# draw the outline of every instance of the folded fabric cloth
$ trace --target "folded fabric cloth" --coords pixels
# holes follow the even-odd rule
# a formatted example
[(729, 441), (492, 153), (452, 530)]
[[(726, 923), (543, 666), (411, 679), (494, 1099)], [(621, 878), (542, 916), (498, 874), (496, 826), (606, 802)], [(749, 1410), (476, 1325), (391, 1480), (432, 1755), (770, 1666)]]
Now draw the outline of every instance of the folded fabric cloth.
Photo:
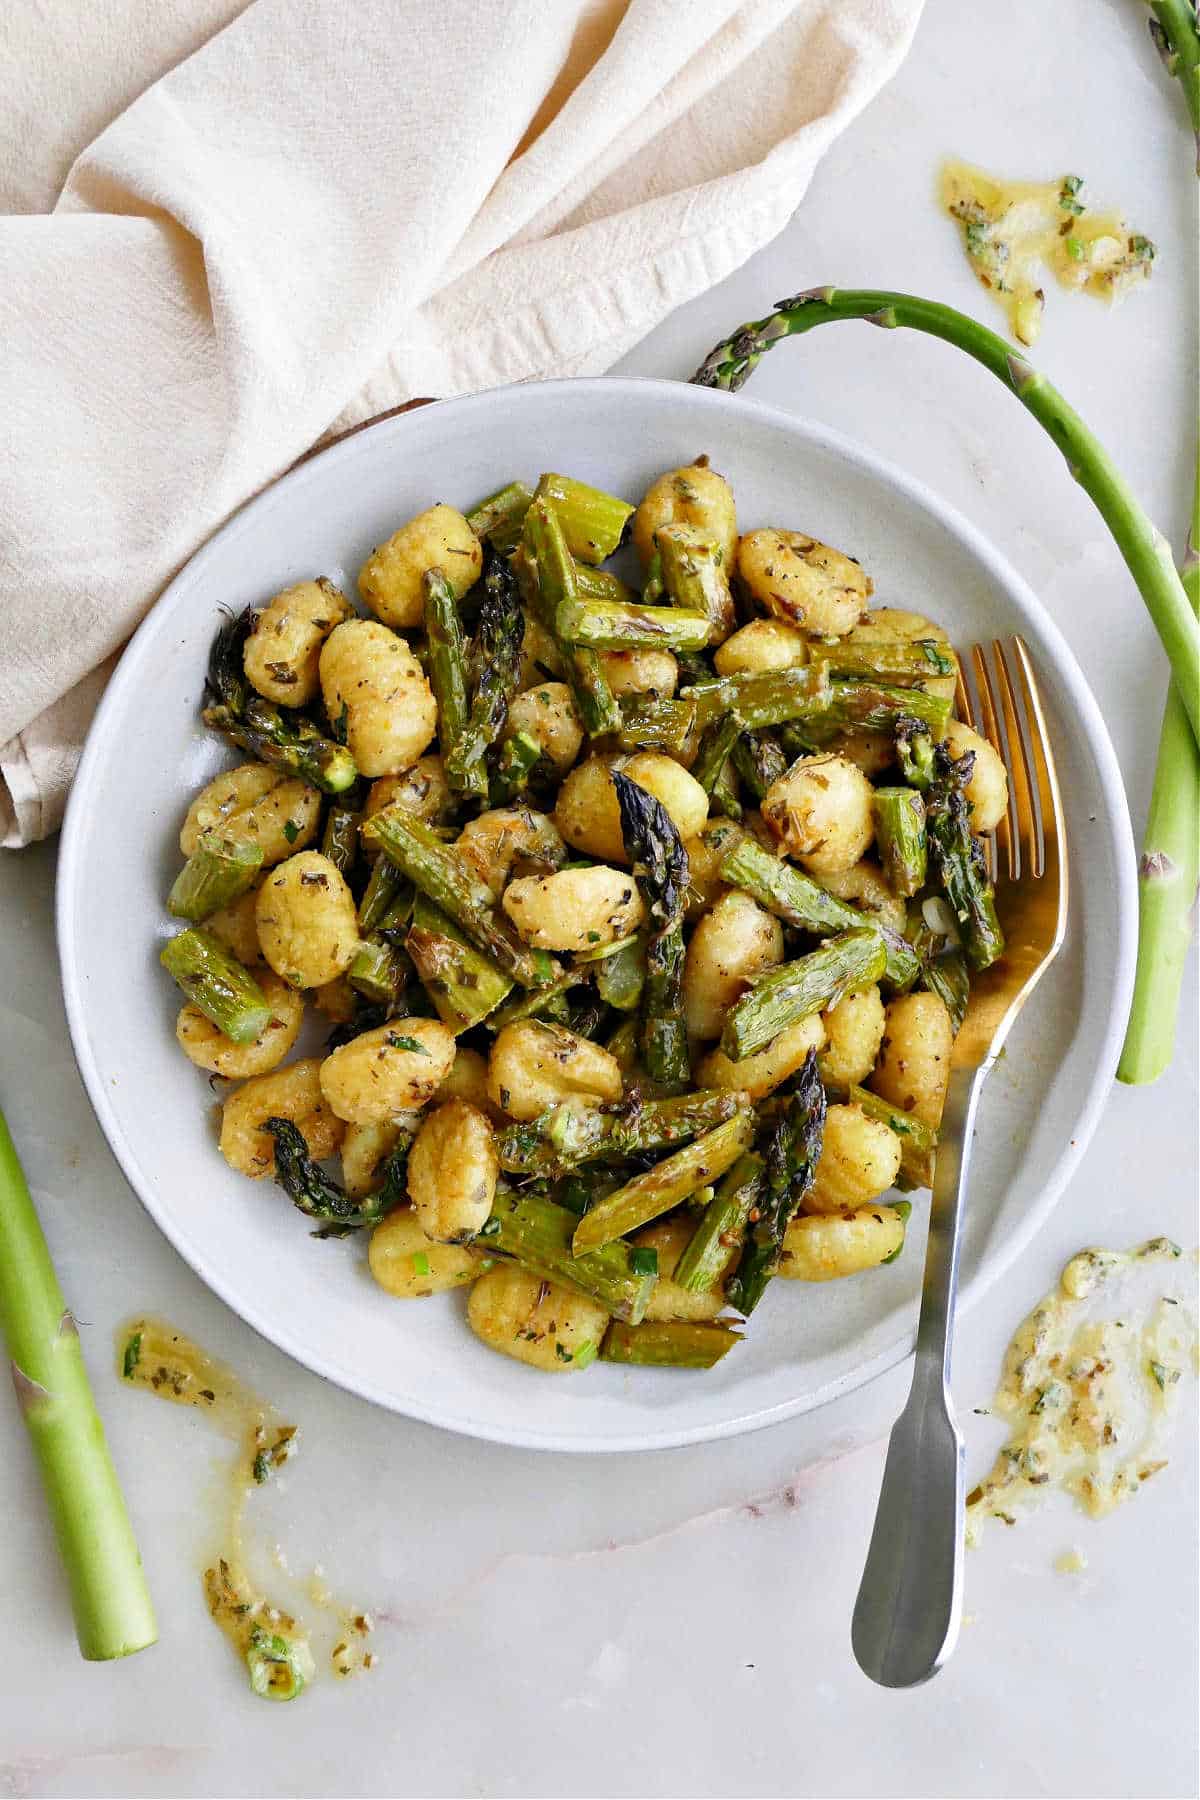
[[(56, 829), (87, 726), (117, 652), (166, 582), (216, 526), (319, 439), (419, 394), (451, 395), (514, 380), (603, 372), (672, 309), (722, 279), (779, 231), (804, 195), (820, 154), (897, 68), (915, 29), (922, 0), (519, 0), (481, 10), (474, 0), (405, 0), (348, 8), (333, 0), (202, 0), (117, 0), (55, 20), (39, 0), (11, 0), (5, 28), (16, 97), (0, 130), (0, 201), (19, 214), (0, 220), (0, 521), (0, 837), (14, 847)], [(74, 155), (53, 212), (43, 209)]]

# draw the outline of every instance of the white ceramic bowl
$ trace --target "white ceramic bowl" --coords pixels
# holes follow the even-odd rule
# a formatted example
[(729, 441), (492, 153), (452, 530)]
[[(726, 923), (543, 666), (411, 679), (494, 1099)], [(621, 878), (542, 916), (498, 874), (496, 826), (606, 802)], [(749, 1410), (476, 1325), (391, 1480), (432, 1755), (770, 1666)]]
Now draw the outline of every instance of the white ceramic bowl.
[(65, 1001), (77, 1059), (103, 1131), (148, 1212), (201, 1277), (256, 1329), (313, 1370), (382, 1405), (469, 1434), (542, 1449), (612, 1451), (678, 1445), (758, 1427), (832, 1400), (894, 1364), (911, 1349), (928, 1196), (918, 1196), (906, 1251), (894, 1267), (829, 1285), (774, 1284), (739, 1349), (709, 1374), (638, 1371), (597, 1364), (581, 1378), (553, 1380), (485, 1349), (466, 1327), (462, 1291), (415, 1304), (392, 1300), (369, 1280), (362, 1242), (316, 1242), (273, 1182), (251, 1183), (230, 1172), (215, 1148), (210, 1090), (172, 1041), (179, 996), (158, 965), (157, 950), (173, 928), (162, 903), (178, 864), (177, 827), (192, 793), (232, 757), (198, 722), (205, 659), (222, 607), (242, 608), (305, 576), (325, 573), (353, 594), (355, 574), (371, 547), (435, 498), (466, 506), (512, 477), (558, 468), (635, 499), (656, 474), (706, 452), (733, 483), (742, 524), (797, 526), (855, 554), (874, 578), (877, 602), (929, 612), (962, 644), (1019, 630), (1030, 645), (1047, 701), (1076, 870), (1068, 944), (1025, 1012), (984, 1097), (963, 1258), (966, 1305), (1001, 1274), (1044, 1220), (1087, 1145), (1113, 1076), (1132, 978), (1135, 922), (1134, 850), (1118, 767), (1099, 711), (1064, 640), (1024, 583), (975, 530), (916, 482), (833, 434), (756, 402), (665, 381), (574, 380), (493, 391), (382, 421), (307, 461), (245, 507), (184, 568), (132, 641), (103, 699), (77, 776), (63, 835), (57, 911)]

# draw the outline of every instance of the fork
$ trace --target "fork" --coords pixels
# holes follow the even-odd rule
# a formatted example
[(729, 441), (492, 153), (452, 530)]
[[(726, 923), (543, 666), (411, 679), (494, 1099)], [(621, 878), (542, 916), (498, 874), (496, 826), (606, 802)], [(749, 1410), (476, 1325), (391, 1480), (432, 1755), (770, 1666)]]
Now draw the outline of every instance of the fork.
[(909, 1399), (890, 1436), (876, 1519), (852, 1620), (853, 1653), (865, 1674), (884, 1687), (903, 1688), (927, 1681), (949, 1657), (956, 1643), (961, 1619), (965, 1452), (950, 1393), (951, 1352), (960, 1243), (975, 1117), (983, 1085), (1021, 1008), (1064, 941), (1068, 899), (1067, 853), (1060, 793), (1035, 674), (1022, 639), (971, 650), (977, 710), (959, 660), (958, 715), (991, 743), (1005, 762), (1009, 780), (1009, 810), (984, 846), (1006, 944), (1002, 958), (972, 981), (970, 1008), (956, 1039), (936, 1158), (913, 1377)]

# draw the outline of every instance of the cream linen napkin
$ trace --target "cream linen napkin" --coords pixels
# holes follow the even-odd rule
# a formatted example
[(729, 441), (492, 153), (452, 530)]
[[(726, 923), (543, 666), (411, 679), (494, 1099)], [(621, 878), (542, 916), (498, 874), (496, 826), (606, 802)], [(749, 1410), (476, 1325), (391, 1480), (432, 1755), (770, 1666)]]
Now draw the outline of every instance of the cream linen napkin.
[[(669, 311), (723, 278), (779, 231), (804, 194), (820, 154), (898, 67), (918, 20), (922, 0), (519, 0), (486, 7), (473, 0), (394, 0), (350, 7), (336, 0), (112, 0), (83, 11), (12, 0), (3, 27), (14, 92), (0, 137), (10, 215), (0, 227), (0, 837), (17, 847), (57, 828), (83, 737), (117, 651), (169, 578), (215, 527), (319, 438), (419, 394), (450, 395), (514, 380), (603, 372)], [(38, 215), (71, 155), (76, 156), (52, 213)]]

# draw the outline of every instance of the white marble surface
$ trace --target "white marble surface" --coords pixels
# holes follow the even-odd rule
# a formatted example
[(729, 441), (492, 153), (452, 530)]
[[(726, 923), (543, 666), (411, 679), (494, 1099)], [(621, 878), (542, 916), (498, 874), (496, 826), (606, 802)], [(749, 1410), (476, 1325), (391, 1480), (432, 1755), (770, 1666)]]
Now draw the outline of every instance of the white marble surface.
[[(881, 1472), (881, 1439), (903, 1396), (903, 1371), (840, 1407), (751, 1438), (652, 1457), (575, 1460), (503, 1450), (405, 1423), (325, 1386), (259, 1340), (202, 1287), (144, 1217), (101, 1140), (75, 1075), (60, 1009), (50, 915), (53, 849), (0, 859), (0, 1090), (76, 1312), (160, 1610), (161, 1645), (124, 1665), (79, 1662), (30, 1462), (9, 1396), (0, 1396), (0, 1618), (0, 1793), (14, 1795), (1191, 1795), (1196, 1786), (1195, 1441), (1185, 1422), (1166, 1472), (1125, 1512), (1096, 1526), (1058, 1504), (1014, 1532), (996, 1531), (968, 1561), (966, 1628), (954, 1663), (930, 1686), (903, 1696), (874, 1690), (852, 1663), (847, 1626)], [(1161, 246), (1153, 285), (1118, 314), (1052, 294), (1039, 359), (1110, 445), (1156, 516), (1177, 539), (1186, 516), (1194, 420), (1195, 194), (1180, 106), (1154, 63), (1136, 0), (1011, 0), (1006, 7), (931, 0), (912, 56), (897, 80), (825, 162), (795, 223), (746, 270), (672, 319), (622, 365), (631, 372), (685, 376), (725, 328), (816, 282), (911, 287), (981, 311), (985, 303), (929, 199), (937, 158), (950, 151), (1020, 175), (1080, 170)], [(1035, 427), (981, 373), (938, 345), (845, 326), (775, 352), (751, 391), (851, 433), (914, 471), (980, 525), (1024, 573), (1062, 623), (1107, 715), (1139, 821), (1148, 791), (1164, 671), (1136, 594), (1093, 513)], [(274, 1504), (296, 1569), (321, 1560), (335, 1589), (380, 1613), (378, 1671), (349, 1686), (326, 1679), (285, 1712), (254, 1700), (202, 1609), (197, 1573), (207, 1547), (205, 1505), (224, 1452), (202, 1421), (119, 1389), (109, 1351), (114, 1324), (135, 1309), (158, 1309), (226, 1356), (303, 1427), (308, 1443)], [(1009, 1331), (1082, 1243), (1126, 1244), (1159, 1229), (1194, 1244), (1196, 1016), (1193, 982), (1176, 1065), (1154, 1091), (1114, 1090), (1108, 1116), (1048, 1228), (962, 1327), (954, 1381), (977, 1474), (995, 1448), (996, 1428), (969, 1411), (988, 1399)], [(1056, 1574), (1053, 1559), (1072, 1543), (1087, 1549), (1084, 1575)]]

